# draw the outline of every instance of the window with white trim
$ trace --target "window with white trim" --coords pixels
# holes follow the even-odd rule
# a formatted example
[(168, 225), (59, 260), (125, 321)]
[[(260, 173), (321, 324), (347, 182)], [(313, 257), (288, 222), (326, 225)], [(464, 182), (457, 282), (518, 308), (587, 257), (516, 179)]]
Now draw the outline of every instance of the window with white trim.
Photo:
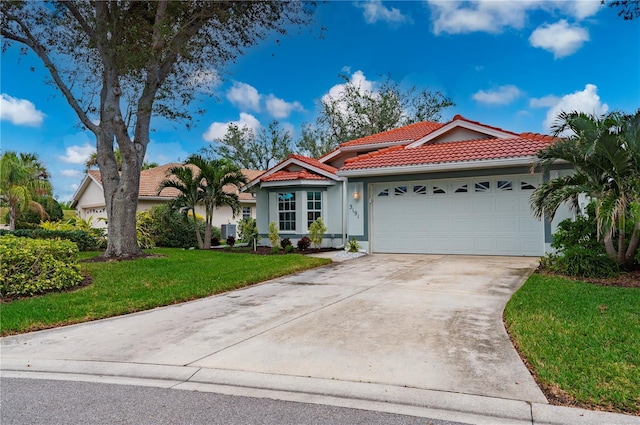
[(251, 207), (243, 207), (242, 210), (242, 217), (243, 219), (247, 219), (252, 217), (251, 214)]
[(318, 218), (322, 216), (322, 192), (318, 191), (316, 192), (307, 192), (307, 226), (309, 226)]
[(295, 192), (284, 192), (277, 194), (278, 202), (279, 231), (296, 231), (296, 209)]

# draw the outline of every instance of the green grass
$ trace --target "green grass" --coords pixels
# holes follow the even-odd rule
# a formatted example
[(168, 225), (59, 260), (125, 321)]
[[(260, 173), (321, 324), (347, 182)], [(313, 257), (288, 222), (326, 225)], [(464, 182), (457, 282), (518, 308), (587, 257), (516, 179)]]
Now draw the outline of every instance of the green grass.
[[(298, 254), (269, 256), (192, 250), (166, 249), (155, 249), (148, 252), (163, 256), (119, 262), (82, 262), (81, 269), (92, 276), (93, 284), (71, 292), (52, 293), (37, 297), (17, 300), (0, 304), (0, 328), (2, 335), (20, 333), (125, 314), (204, 297), (329, 263), (328, 259), (306, 257)], [(89, 258), (99, 253), (81, 253), (80, 259)]]
[(580, 403), (609, 410), (640, 414), (640, 288), (607, 287), (572, 281), (558, 277), (535, 274), (531, 276), (509, 302), (505, 310), (505, 317), (508, 329), (523, 356), (534, 369), (539, 382), (546, 388), (562, 390)]

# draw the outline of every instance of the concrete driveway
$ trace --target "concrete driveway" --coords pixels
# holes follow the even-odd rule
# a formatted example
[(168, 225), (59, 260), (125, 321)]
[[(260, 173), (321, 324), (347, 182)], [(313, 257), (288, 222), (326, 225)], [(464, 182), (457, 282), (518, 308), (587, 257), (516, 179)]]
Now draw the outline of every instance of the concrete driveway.
[(502, 312), (507, 301), (537, 264), (534, 258), (427, 255), (371, 255), (297, 274), (219, 296), (122, 317), (1, 339), (1, 358), (3, 371), (32, 371), (88, 375), (165, 379), (179, 385), (199, 383), (327, 394), (344, 394), (364, 398), (371, 387), (391, 395), (413, 390), (495, 398), (545, 404), (546, 400), (513, 348), (503, 327)]

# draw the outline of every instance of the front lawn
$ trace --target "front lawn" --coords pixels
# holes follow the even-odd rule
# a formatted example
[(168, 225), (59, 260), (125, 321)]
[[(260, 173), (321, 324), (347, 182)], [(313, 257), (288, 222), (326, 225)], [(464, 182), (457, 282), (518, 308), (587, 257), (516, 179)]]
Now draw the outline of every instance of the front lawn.
[(523, 357), (533, 370), (537, 380), (552, 403), (571, 404), (605, 410), (640, 414), (640, 288), (608, 287), (570, 280), (555, 276), (533, 274), (508, 303), (505, 312), (505, 320), (510, 334)]
[[(1, 313), (0, 328), (2, 336), (120, 315), (200, 298), (242, 287), (299, 271), (330, 263), (328, 259), (306, 257), (299, 254), (267, 256), (195, 250), (155, 249), (148, 252), (159, 256), (120, 262), (83, 262), (80, 267), (93, 278), (92, 284), (71, 292), (52, 293), (37, 297), (17, 300), (0, 304)], [(81, 258), (99, 255), (81, 253)]]

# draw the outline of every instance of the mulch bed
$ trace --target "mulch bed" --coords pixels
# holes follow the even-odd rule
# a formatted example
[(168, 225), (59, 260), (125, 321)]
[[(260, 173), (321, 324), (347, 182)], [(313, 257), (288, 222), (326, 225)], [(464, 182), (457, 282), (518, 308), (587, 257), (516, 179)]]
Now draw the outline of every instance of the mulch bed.
[[(280, 249), (278, 254), (272, 254), (272, 248), (265, 246), (258, 246), (255, 251), (250, 247), (245, 247), (229, 249), (223, 248), (217, 250), (222, 252), (237, 253), (260, 255), (282, 255), (287, 254), (284, 250)], [(297, 253), (305, 255), (323, 252), (336, 252), (340, 250), (333, 248), (311, 248), (307, 250), (303, 251), (296, 249), (291, 253)]]
[[(558, 276), (569, 280), (585, 282), (602, 286), (611, 286), (633, 288), (640, 288), (640, 270), (633, 270), (635, 271), (621, 273), (617, 276), (610, 278), (591, 278), (577, 277), (561, 275), (557, 275)], [(543, 270), (538, 269), (536, 272), (540, 274), (551, 275), (556, 275)]]

